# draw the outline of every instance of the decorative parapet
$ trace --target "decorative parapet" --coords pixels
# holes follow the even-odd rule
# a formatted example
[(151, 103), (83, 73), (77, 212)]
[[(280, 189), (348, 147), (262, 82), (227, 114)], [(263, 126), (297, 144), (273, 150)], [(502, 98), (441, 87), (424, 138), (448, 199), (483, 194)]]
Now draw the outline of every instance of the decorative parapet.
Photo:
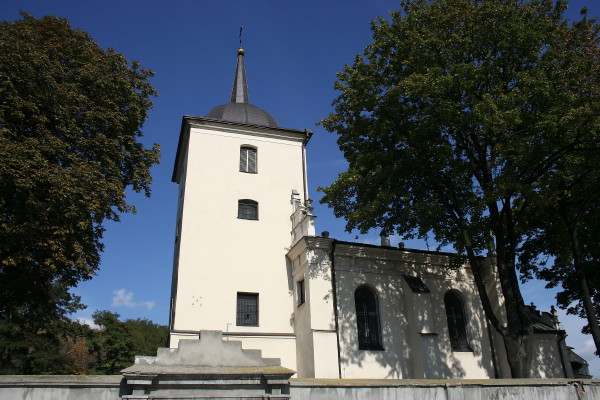
[(156, 357), (137, 357), (134, 365), (121, 371), (126, 381), (129, 394), (122, 395), (122, 399), (141, 399), (174, 398), (197, 399), (210, 397), (215, 399), (224, 398), (251, 399), (255, 398), (277, 400), (289, 399), (289, 378), (296, 372), (280, 365), (280, 359), (263, 358), (260, 350), (243, 350), (239, 341), (223, 341), (221, 331), (200, 331), (200, 340), (180, 340), (178, 349), (159, 348)]
[(292, 233), (291, 231), (292, 240), (291, 244), (292, 246), (305, 236), (315, 236), (315, 222), (316, 216), (313, 215), (312, 199), (306, 200), (305, 205), (302, 205), (298, 192), (294, 190), (292, 191), (291, 202), (294, 207), (294, 211), (290, 217), (292, 224)]

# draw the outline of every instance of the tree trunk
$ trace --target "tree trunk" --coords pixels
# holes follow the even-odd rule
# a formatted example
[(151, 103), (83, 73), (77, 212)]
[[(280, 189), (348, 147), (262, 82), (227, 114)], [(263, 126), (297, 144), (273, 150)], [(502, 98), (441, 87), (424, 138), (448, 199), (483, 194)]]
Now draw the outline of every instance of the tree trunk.
[[(596, 347), (596, 355), (600, 357), (600, 329), (598, 321), (587, 282), (584, 267), (582, 264), (582, 256), (579, 244), (577, 228), (574, 226), (568, 226), (573, 254), (573, 262), (578, 284), (581, 290), (581, 296), (592, 336)], [(565, 216), (563, 214), (563, 221)]]
[[(465, 240), (468, 259), (472, 269), (479, 294), (486, 316), (498, 333), (502, 336), (511, 373), (512, 378), (526, 378), (530, 377), (533, 328), (531, 322), (530, 310), (524, 305), (520, 292), (514, 293), (513, 286), (510, 281), (510, 272), (497, 256), (496, 261), (496, 266), (502, 289), (502, 294), (505, 300), (504, 305), (506, 309), (507, 323), (505, 327), (494, 313), (483, 279), (481, 262), (475, 256), (467, 230), (463, 230), (463, 236)], [(506, 252), (503, 248), (500, 252), (504, 261)], [(495, 250), (498, 254), (498, 245)], [(516, 276), (513, 265), (513, 272)]]

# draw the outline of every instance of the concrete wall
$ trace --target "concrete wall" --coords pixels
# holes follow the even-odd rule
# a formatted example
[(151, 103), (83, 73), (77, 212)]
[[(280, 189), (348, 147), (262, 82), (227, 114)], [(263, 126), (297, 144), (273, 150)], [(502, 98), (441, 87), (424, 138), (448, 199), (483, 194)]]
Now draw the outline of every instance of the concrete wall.
[[(290, 200), (293, 188), (300, 193), (300, 201), (304, 202), (303, 144), (306, 136), (303, 132), (255, 127), (198, 120), (193, 120), (183, 127), (189, 130), (189, 141), (178, 156), (182, 159), (180, 176), (186, 179), (179, 184), (185, 185), (180, 203), (178, 228), (179, 236), (175, 262), (177, 287), (174, 302), (174, 315), (171, 325), (171, 347), (176, 347), (178, 340), (186, 337), (186, 333), (207, 329), (228, 332), (244, 342), (245, 349), (259, 346), (265, 356), (281, 358), (284, 366), (296, 369), (296, 353), (292, 317), (294, 311), (292, 280), (285, 256), (290, 246), (292, 225), (289, 216), (295, 210)], [(259, 321), (258, 326), (236, 326), (236, 300), (238, 292), (258, 293)], [(257, 148), (257, 173), (239, 172), (240, 146), (248, 145)], [(258, 220), (237, 219), (239, 199), (250, 199), (258, 202)]]
[[(394, 400), (398, 399), (409, 400), (467, 400), (492, 399), (515, 400), (519, 399), (538, 400), (589, 400), (600, 399), (600, 380), (573, 380), (563, 379), (543, 380), (539, 379), (521, 380), (352, 380), (290, 379), (289, 395), (273, 395), (273, 398), (290, 398), (294, 400), (330, 400), (347, 399)], [(131, 391), (121, 376), (0, 376), (0, 400), (118, 400), (126, 397)], [(190, 399), (210, 395), (214, 398), (226, 397), (232, 393), (224, 393), (204, 392), (200, 390), (194, 392)], [(268, 399), (270, 395), (264, 395), (259, 398)], [(250, 398), (240, 394), (239, 399)]]
[(122, 375), (106, 376), (79, 376), (75, 375), (57, 376), (7, 376), (0, 376), (0, 400), (113, 400), (120, 399), (126, 392)]
[(290, 390), (292, 400), (327, 400), (358, 399), (381, 400), (477, 400), (492, 399), (515, 400), (569, 400), (600, 399), (600, 380), (575, 381), (566, 379), (544, 380), (392, 380), (324, 380), (292, 379)]

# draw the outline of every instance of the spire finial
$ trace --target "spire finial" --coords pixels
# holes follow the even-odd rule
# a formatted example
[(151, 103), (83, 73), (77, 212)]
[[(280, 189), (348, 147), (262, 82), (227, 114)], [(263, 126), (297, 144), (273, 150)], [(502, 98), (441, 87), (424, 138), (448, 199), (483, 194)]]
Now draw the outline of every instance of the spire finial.
[(236, 70), (232, 92), (231, 99), (231, 103), (248, 103), (248, 93), (244, 60), (244, 50), (242, 46), (242, 35), (243, 27), (241, 25), (239, 35), (240, 47), (237, 53), (238, 54), (237, 61)]

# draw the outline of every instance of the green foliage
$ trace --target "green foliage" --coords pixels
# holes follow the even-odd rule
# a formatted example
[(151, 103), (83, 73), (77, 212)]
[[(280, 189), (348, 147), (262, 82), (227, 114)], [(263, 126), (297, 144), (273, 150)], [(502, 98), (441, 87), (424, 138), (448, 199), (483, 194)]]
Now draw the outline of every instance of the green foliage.
[[(35, 312), (35, 318), (0, 318), (0, 374), (68, 374), (74, 371), (67, 349), (72, 338), (89, 337), (91, 333), (88, 327), (73, 322), (61, 314), (53, 313)], [(64, 302), (68, 304), (67, 309), (80, 308), (79, 298), (70, 296), (67, 292), (58, 287), (54, 287), (53, 292), (62, 294), (62, 298), (54, 298), (57, 303)]]
[(159, 150), (157, 145), (148, 151), (138, 140), (142, 135), (140, 129), (152, 104), (150, 97), (157, 94), (148, 81), (153, 73), (112, 50), (102, 50), (86, 32), (72, 29), (66, 20), (50, 16), (38, 19), (24, 13), (22, 20), (0, 23), (0, 294), (0, 319), (32, 319), (45, 312), (61, 315), (68, 311), (68, 304), (56, 301), (52, 287), (68, 288), (93, 276), (99, 265), (104, 220), (119, 220), (119, 213), (135, 211), (125, 200), (125, 190), (128, 186), (149, 196), (150, 167), (158, 162)]
[(164, 347), (168, 331), (167, 327), (155, 324), (145, 319), (128, 320), (121, 322), (118, 314), (107, 311), (98, 311), (93, 314), (94, 323), (101, 327), (98, 337), (99, 343), (99, 360), (95, 368), (95, 373), (110, 374), (117, 374), (121, 370), (133, 364), (135, 355), (156, 355), (157, 347)]
[[(487, 316), (505, 340), (513, 376), (528, 376), (528, 339), (532, 331), (531, 319), (520, 293), (516, 267), (516, 257), (520, 245), (531, 231), (524, 215), (549, 177), (561, 173), (564, 157), (594, 145), (598, 152), (597, 136), (600, 118), (600, 81), (597, 52), (598, 30), (594, 21), (585, 20), (571, 26), (562, 17), (566, 2), (547, 0), (518, 1), (513, 0), (408, 0), (401, 3), (402, 10), (372, 22), (373, 43), (339, 74), (335, 86), (341, 93), (333, 103), (335, 111), (321, 123), (326, 129), (339, 134), (338, 143), (350, 166), (330, 187), (320, 189), (325, 194), (322, 200), (332, 207), (336, 216), (346, 218), (348, 230), (357, 228), (363, 231), (377, 227), (408, 237), (425, 237), (432, 234), (441, 245), (451, 244), (469, 258)], [(490, 252), (496, 256), (496, 267), (506, 302), (507, 325), (502, 324), (491, 308), (485, 290), (477, 257)]]
[(0, 374), (118, 374), (120, 370), (133, 364), (135, 355), (155, 355), (158, 347), (164, 347), (168, 332), (167, 327), (155, 324), (148, 320), (140, 319), (120, 321), (118, 314), (107, 311), (96, 311), (93, 316), (95, 324), (99, 325), (98, 330), (66, 318), (48, 319), (41, 321), (31, 320), (25, 323), (16, 323), (11, 320), (0, 319)]
[(536, 277), (548, 281), (547, 287), (560, 287), (561, 291), (557, 294), (557, 303), (569, 313), (588, 319), (588, 323), (583, 329), (583, 333), (591, 333), (595, 341), (598, 355), (600, 355), (600, 329), (597, 324), (600, 317), (600, 231), (600, 188), (597, 183), (600, 179), (600, 156), (597, 142), (563, 158), (563, 165), (559, 173), (554, 175), (536, 192), (534, 200), (535, 206), (528, 209), (525, 216), (531, 231), (521, 248), (520, 259), (525, 278)]

